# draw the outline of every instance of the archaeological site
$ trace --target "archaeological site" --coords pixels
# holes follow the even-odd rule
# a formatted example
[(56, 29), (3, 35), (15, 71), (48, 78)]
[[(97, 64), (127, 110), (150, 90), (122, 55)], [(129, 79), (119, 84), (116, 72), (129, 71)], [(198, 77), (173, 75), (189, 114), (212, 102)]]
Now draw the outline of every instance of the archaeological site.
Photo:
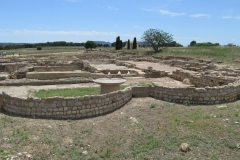
[[(30, 55), (12, 56), (12, 55), (0, 59), (0, 84), (1, 88), (0, 99), (0, 103), (1, 111), (11, 115), (56, 119), (79, 119), (93, 117), (110, 113), (123, 106), (135, 97), (150, 97), (168, 102), (194, 105), (198, 104), (202, 105), (219, 104), (235, 101), (239, 98), (240, 88), (240, 81), (239, 76), (240, 72), (240, 68), (228, 67), (221, 62), (210, 60), (185, 57), (170, 56), (158, 54), (159, 55), (141, 55), (137, 53), (129, 53), (122, 51), (111, 52), (107, 50), (95, 51), (77, 54)], [(58, 85), (64, 85), (68, 88), (73, 84), (81, 86), (101, 86), (94, 82), (98, 79), (102, 78), (113, 79), (123, 79), (122, 84), (128, 87), (124, 89), (111, 91), (96, 95), (87, 95), (80, 97), (62, 97), (40, 98), (35, 97), (28, 92), (28, 90), (53, 85), (57, 88)]]

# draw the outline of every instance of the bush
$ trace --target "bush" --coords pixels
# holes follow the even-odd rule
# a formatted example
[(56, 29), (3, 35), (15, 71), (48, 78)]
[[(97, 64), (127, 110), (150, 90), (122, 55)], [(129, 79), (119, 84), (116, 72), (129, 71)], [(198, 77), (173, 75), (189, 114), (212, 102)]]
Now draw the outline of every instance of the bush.
[(37, 46), (37, 50), (42, 50), (42, 47), (41, 46)]

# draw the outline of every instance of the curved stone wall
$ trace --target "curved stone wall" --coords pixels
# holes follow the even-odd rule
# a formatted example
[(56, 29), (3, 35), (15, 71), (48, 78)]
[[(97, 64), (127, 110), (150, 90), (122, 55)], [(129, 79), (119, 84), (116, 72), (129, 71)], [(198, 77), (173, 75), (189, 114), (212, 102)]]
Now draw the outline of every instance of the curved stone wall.
[(161, 86), (137, 87), (133, 87), (132, 90), (133, 97), (147, 97), (149, 96), (158, 99), (170, 102), (178, 103), (195, 104), (214, 104), (227, 103), (239, 99), (240, 93), (240, 80), (237, 81), (229, 84), (229, 85), (214, 87), (197, 88), (193, 87), (182, 88), (180, 87), (167, 87)]
[(75, 97), (65, 98), (61, 97), (45, 98), (40, 99), (36, 98), (21, 98), (13, 97), (4, 93), (0, 94), (0, 105), (2, 109), (9, 113), (25, 116), (38, 117), (44, 118), (67, 119), (78, 119), (97, 116), (111, 112), (119, 108), (131, 100), (132, 96), (135, 97), (145, 97), (149, 96), (158, 99), (170, 102), (178, 103), (193, 104), (212, 104), (227, 103), (238, 99), (238, 95), (240, 94), (240, 80), (223, 86), (213, 87), (197, 88), (193, 87), (181, 88), (173, 88), (161, 86), (138, 87), (126, 88), (125, 90), (112, 92), (108, 94), (104, 94), (100, 95), (92, 96)]
[(157, 86), (151, 87), (151, 92), (150, 90), (149, 96), (166, 101), (178, 103), (200, 104), (215, 104), (231, 102), (232, 101), (237, 100), (238, 96), (239, 93), (240, 95), (240, 81), (235, 81), (237, 82), (231, 83), (228, 85), (215, 87), (195, 88), (196, 87), (180, 88), (170, 88), (159, 86)]
[(132, 96), (132, 89), (127, 87), (126, 89), (119, 91), (112, 92), (108, 94), (97, 95), (95, 96), (87, 96), (79, 97), (65, 98), (61, 97), (45, 98), (40, 99), (36, 98), (26, 98), (28, 99), (13, 97), (4, 93), (0, 94), (0, 104), (5, 111), (16, 115), (28, 116), (45, 118), (68, 119), (78, 119), (97, 116), (111, 112), (119, 108), (131, 100)]

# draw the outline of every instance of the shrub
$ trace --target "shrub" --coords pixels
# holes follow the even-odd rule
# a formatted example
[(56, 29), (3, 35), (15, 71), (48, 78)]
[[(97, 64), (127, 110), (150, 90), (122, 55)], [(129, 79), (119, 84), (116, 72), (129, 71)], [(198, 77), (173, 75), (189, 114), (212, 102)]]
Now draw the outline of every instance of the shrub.
[(237, 99), (240, 100), (240, 91), (237, 96)]
[(42, 47), (41, 46), (37, 46), (37, 50), (42, 50)]

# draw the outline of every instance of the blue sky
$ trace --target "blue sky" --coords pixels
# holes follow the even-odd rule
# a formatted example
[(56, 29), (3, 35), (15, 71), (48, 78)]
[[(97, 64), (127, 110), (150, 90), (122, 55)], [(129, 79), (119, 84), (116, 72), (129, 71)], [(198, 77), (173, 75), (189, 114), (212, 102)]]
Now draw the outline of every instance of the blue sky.
[(230, 43), (240, 45), (240, 0), (120, 0), (116, 1), (112, 0), (0, 0), (1, 11), (0, 16), (0, 42), (28, 43), (51, 42), (56, 41), (79, 42), (84, 42), (88, 40), (114, 42), (119, 35), (122, 41), (126, 41), (135, 37), (140, 41), (142, 36), (145, 31), (151, 28), (156, 28), (172, 34), (174, 40), (186, 47), (192, 40), (199, 42), (206, 42), (219, 43), (223, 45)]

